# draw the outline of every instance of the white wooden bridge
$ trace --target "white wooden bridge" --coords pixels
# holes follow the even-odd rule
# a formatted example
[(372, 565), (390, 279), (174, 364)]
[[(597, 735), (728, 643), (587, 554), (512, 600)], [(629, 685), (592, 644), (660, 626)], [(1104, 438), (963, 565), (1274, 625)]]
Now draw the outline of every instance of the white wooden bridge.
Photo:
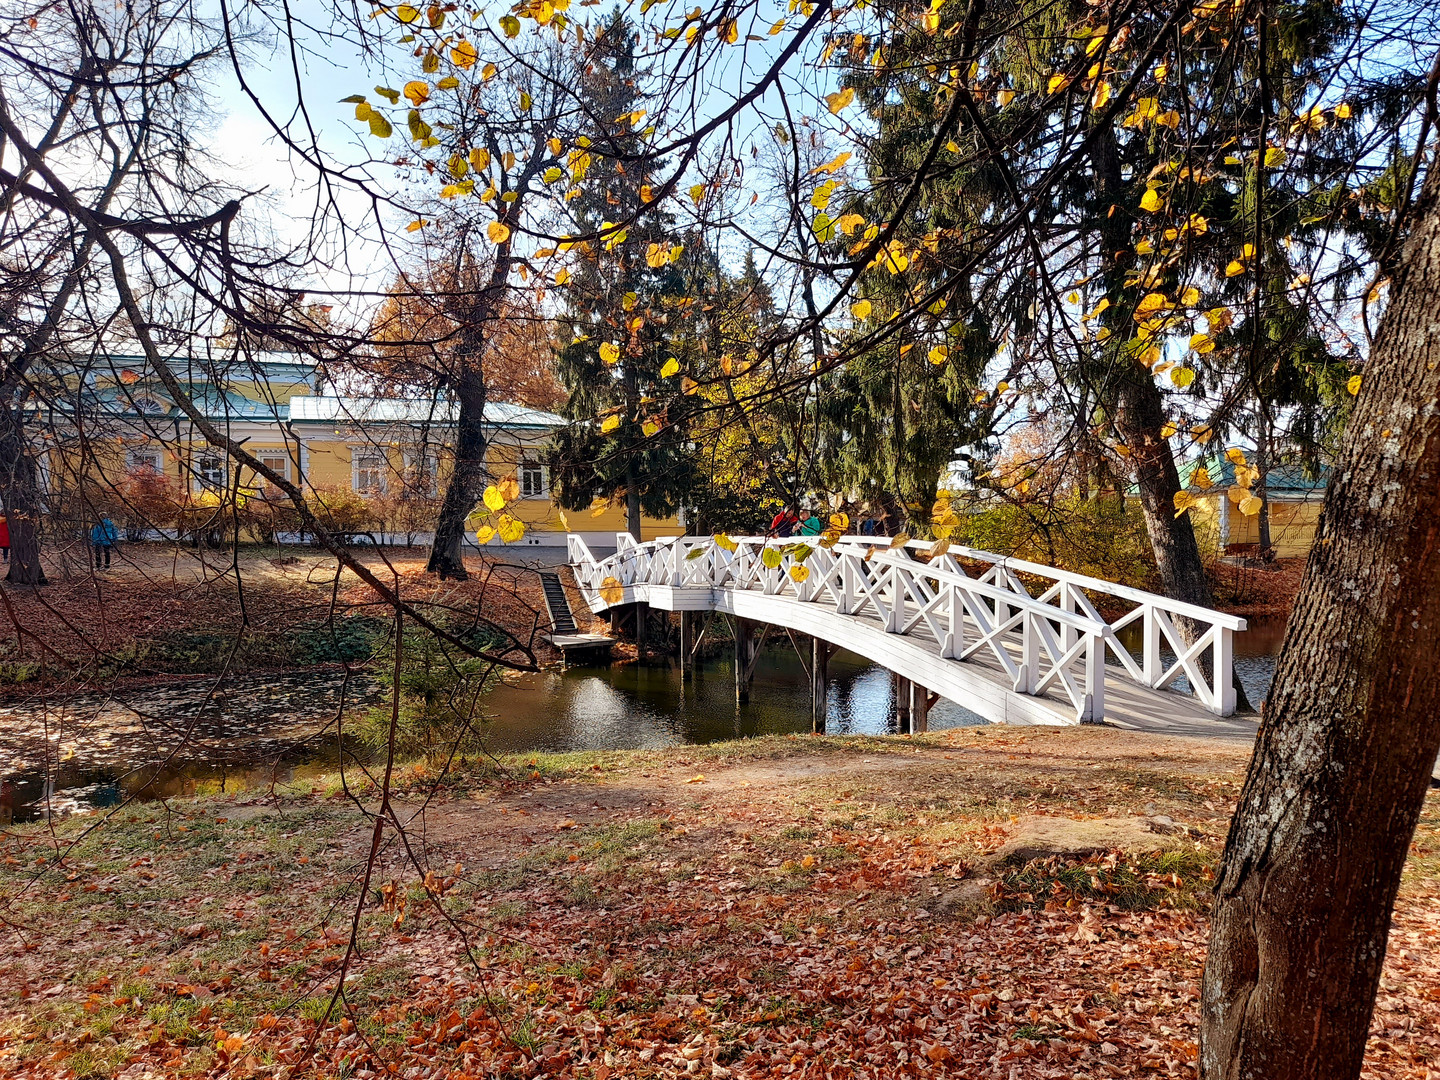
[[(682, 662), (693, 648), (687, 612), (719, 612), (735, 618), (737, 694), (744, 700), (758, 649), (753, 634), (760, 625), (808, 635), (816, 730), (823, 731), (827, 658), (841, 647), (888, 668), (896, 676), (900, 730), (925, 730), (928, 708), (938, 695), (995, 722), (1034, 724), (1106, 723), (1158, 732), (1254, 737), (1253, 722), (1229, 719), (1237, 704), (1232, 678), (1233, 634), (1246, 628), (1245, 619), (1093, 578), (958, 546), (927, 560), (928, 541), (888, 549), (865, 537), (845, 536), (832, 548), (795, 549), (819, 538), (734, 538), (733, 552), (707, 536), (666, 538), (640, 543), (622, 532), (614, 555), (597, 560), (580, 536), (567, 539), (570, 564), (586, 601), (597, 614), (635, 604), (682, 613)], [(1142, 628), (1139, 660), (1122, 643), (1117, 632), (1135, 623)], [(1091, 598), (1112, 597), (1100, 606), (1130, 608), (1125, 614), (1107, 620)], [(1187, 641), (1177, 622), (1188, 621), (1195, 636)], [(1182, 678), (1190, 693), (1175, 689)]]

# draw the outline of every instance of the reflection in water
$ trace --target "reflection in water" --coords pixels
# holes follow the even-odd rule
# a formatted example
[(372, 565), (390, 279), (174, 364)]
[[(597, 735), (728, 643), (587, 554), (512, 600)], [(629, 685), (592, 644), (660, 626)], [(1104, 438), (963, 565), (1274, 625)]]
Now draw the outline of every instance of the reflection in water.
[[(248, 676), (228, 680), (222, 693), (211, 696), (212, 682), (189, 682), (135, 693), (122, 703), (113, 698), (92, 697), (0, 708), (0, 823), (113, 805), (132, 794), (153, 798), (261, 788), (334, 771), (344, 756), (331, 723), (341, 708), (351, 711), (374, 700), (374, 688), (336, 673)], [(758, 662), (748, 704), (735, 704), (733, 660), (727, 655), (698, 663), (692, 681), (683, 684), (678, 662), (568, 668), (509, 678), (483, 699), (490, 747), (497, 753), (538, 750), (641, 749), (810, 730), (809, 681), (803, 663), (787, 644), (766, 648)], [(843, 650), (832, 657), (827, 730), (833, 734), (883, 734), (895, 731), (890, 672)], [(1258, 621), (1235, 639), (1236, 668), (1252, 702), (1258, 704), (1268, 689), (1285, 624)], [(981, 716), (943, 700), (930, 711), (931, 730), (984, 723)], [(1122, 635), (1128, 648), (1138, 652), (1140, 639)]]
[[(490, 746), (496, 751), (649, 748), (767, 734), (806, 732), (810, 729), (809, 681), (803, 663), (787, 645), (765, 649), (757, 665), (748, 704), (735, 703), (733, 658), (715, 658), (698, 665), (691, 683), (683, 683), (678, 662), (568, 668), (510, 680), (485, 698)], [(843, 651), (832, 658), (827, 731), (833, 734), (881, 734), (895, 731), (891, 680), (887, 671)], [(984, 721), (969, 710), (942, 700), (930, 713), (931, 729), (978, 724)]]

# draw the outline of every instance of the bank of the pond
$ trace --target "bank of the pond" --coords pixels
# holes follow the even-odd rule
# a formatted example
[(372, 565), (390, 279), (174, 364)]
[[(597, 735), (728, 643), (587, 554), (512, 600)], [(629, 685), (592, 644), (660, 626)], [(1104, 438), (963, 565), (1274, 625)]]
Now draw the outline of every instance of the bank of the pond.
[[(0, 704), (0, 820), (24, 819), (114, 805), (130, 795), (152, 798), (266, 786), (372, 760), (372, 750), (340, 734), (339, 718), (373, 707), (380, 695), (368, 678), (334, 668), (297, 673), (232, 676), (116, 689), (108, 694)], [(748, 704), (735, 703), (733, 661), (725, 649), (695, 665), (693, 680), (684, 681), (674, 660), (548, 668), (538, 673), (508, 675), (482, 699), (482, 726), (491, 752), (648, 749), (809, 730), (809, 683), (804, 664), (787, 640), (763, 650)], [(835, 735), (882, 735), (895, 732), (893, 690), (888, 671), (861, 657), (841, 652), (832, 661), (827, 731)], [(1236, 667), (1252, 701), (1264, 700), (1283, 630), (1283, 623), (1260, 622), (1236, 639)], [(981, 724), (982, 718), (959, 705), (942, 700), (929, 715), (933, 731)]]

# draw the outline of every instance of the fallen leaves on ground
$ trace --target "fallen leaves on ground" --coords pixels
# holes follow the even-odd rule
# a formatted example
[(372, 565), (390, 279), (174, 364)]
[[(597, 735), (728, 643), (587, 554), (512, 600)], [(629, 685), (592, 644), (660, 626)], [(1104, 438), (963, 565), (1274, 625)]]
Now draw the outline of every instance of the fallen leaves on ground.
[[(372, 828), (344, 797), (269, 804), (222, 799), (126, 811), (56, 865), (54, 840), (41, 826), (12, 830), (0, 850), (7, 920), (0, 957), (0, 1071), (19, 1076), (269, 1076), (542, 1077), (999, 1077), (1004, 1078), (1194, 1076), (1197, 989), (1207, 931), (1203, 892), (1243, 771), (1246, 746), (1109, 732), (988, 730), (906, 740), (777, 739), (648, 753), (518, 758), (503, 770), (450, 779), (431, 799), (425, 772), (407, 773), (397, 811), (421, 865), (409, 864), (393, 830), (386, 830), (352, 954), (349, 930)], [(1424, 1078), (1439, 1046), (1440, 978), (1433, 955), (1440, 911), (1434, 855), (1439, 807), (1432, 798), (1407, 870), (1367, 1060), (1368, 1077)], [(1169, 854), (1116, 851), (997, 865), (1007, 840), (1035, 817), (1105, 820), (1128, 816), (1180, 825)], [(327, 1023), (319, 1022), (343, 973), (343, 995)]]

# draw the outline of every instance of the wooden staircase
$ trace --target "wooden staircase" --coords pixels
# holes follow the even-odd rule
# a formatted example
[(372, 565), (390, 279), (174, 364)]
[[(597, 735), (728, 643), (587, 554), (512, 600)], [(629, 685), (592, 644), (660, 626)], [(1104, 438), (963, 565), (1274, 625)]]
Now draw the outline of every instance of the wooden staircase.
[(613, 639), (605, 635), (581, 632), (576, 624), (563, 583), (558, 573), (551, 571), (539, 571), (547, 610), (551, 624), (551, 641), (568, 661), (572, 653), (608, 653), (613, 643)]

